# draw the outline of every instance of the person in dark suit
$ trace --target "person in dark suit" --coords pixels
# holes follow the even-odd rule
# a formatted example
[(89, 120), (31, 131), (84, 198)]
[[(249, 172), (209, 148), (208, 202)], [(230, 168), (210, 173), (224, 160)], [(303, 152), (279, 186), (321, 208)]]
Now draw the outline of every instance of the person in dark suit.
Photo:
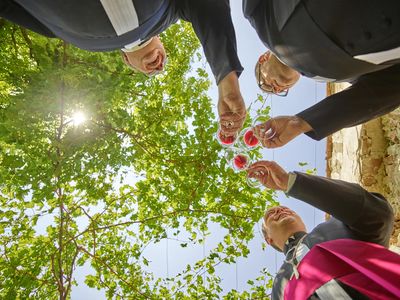
[(0, 0), (0, 16), (38, 33), (50, 37), (58, 37), (80, 48), (92, 51), (103, 51), (122, 50), (124, 62), (129, 66), (148, 75), (156, 74), (164, 68), (167, 55), (158, 35), (180, 19), (190, 22), (203, 47), (207, 59), (217, 82), (219, 93), (218, 107), (220, 118), (222, 133), (227, 136), (233, 135), (242, 128), (246, 114), (246, 108), (239, 89), (238, 78), (243, 70), (237, 55), (235, 34), (230, 13), (229, 0), (209, 0), (203, 1), (173, 0), (87, 0), (83, 1), (77, 0), (64, 1), (58, 0), (40, 0), (36, 1), (22, 0)]
[(374, 0), (360, 1), (349, 1), (343, 0), (322, 2), (314, 0), (267, 1), (253, 0), (244, 0), (243, 10), (246, 17), (257, 32), (260, 38), (270, 51), (259, 58), (256, 67), (256, 75), (258, 84), (262, 90), (283, 96), (287, 93), (289, 88), (293, 86), (301, 75), (324, 81), (345, 81), (353, 83), (351, 87), (342, 92), (328, 97), (319, 103), (294, 116), (280, 116), (258, 127), (264, 146), (271, 148), (282, 146), (300, 134), (305, 133), (313, 139), (319, 140), (340, 129), (359, 124), (389, 112), (397, 107), (400, 103), (400, 2), (395, 0), (378, 1)]
[[(285, 254), (285, 260), (275, 277), (272, 292), (272, 299), (283, 299), (287, 285), (292, 278), (305, 278), (307, 274), (302, 273), (306, 259), (310, 260), (312, 252), (325, 245), (332, 245), (332, 241), (344, 249), (342, 255), (349, 255), (355, 251), (348, 248), (344, 245), (357, 245), (356, 251), (360, 259), (357, 263), (369, 265), (374, 273), (378, 270), (383, 277), (388, 276), (387, 270), (380, 270), (380, 259), (393, 258), (392, 267), (396, 273), (390, 278), (383, 278), (398, 284), (400, 276), (400, 256), (387, 250), (394, 224), (393, 210), (384, 197), (376, 193), (370, 193), (357, 184), (296, 172), (288, 173), (275, 162), (271, 161), (259, 161), (250, 166), (247, 172), (249, 177), (256, 178), (267, 188), (284, 191), (288, 196), (296, 198), (330, 214), (331, 219), (318, 225), (308, 233), (301, 217), (288, 207), (276, 206), (269, 209), (265, 212), (263, 219), (262, 230), (266, 243), (275, 249)], [(345, 265), (341, 276), (335, 277), (330, 281), (322, 282), (322, 287), (308, 292), (312, 296), (301, 299), (370, 299), (370, 295), (377, 289), (381, 292), (381, 299), (397, 299), (395, 294), (372, 282), (368, 285), (363, 273), (359, 273)], [(323, 273), (325, 278), (336, 268), (328, 265), (335, 258), (331, 255), (327, 261), (318, 260), (313, 262), (311, 274)], [(363, 257), (360, 253), (371, 248), (378, 257)], [(355, 275), (352, 280), (345, 277), (347, 273)], [(290, 297), (284, 299), (295, 299)], [(309, 257), (304, 256), (309, 253)], [(297, 290), (295, 294), (301, 292)]]

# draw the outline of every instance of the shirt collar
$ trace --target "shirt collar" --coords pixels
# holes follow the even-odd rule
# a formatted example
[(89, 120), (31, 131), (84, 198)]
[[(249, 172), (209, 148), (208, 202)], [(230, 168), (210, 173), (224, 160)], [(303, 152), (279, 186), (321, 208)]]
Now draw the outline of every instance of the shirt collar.
[(127, 45), (125, 45), (125, 47), (121, 49), (122, 51), (127, 53), (132, 52), (134, 52), (141, 49), (145, 47), (152, 41), (154, 37), (152, 37), (148, 39), (143, 41), (137, 41)]
[(284, 254), (287, 255), (288, 251), (297, 245), (297, 244), (303, 236), (307, 234), (306, 232), (297, 232), (288, 238), (288, 239), (285, 243), (283, 250)]

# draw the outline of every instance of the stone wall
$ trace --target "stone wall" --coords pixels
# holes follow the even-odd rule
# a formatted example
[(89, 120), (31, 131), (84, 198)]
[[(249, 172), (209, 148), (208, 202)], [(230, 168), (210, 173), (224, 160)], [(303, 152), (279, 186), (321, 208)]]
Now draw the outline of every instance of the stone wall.
[[(327, 142), (327, 176), (332, 178), (345, 180), (351, 182), (359, 183), (369, 191), (383, 194), (391, 204), (394, 210), (396, 219), (395, 226), (391, 241), (391, 248), (400, 254), (400, 138), (400, 108), (393, 112), (380, 118), (372, 120), (364, 124), (349, 128), (344, 129), (328, 137)], [(327, 94), (335, 93), (347, 87), (346, 83), (327, 84)]]

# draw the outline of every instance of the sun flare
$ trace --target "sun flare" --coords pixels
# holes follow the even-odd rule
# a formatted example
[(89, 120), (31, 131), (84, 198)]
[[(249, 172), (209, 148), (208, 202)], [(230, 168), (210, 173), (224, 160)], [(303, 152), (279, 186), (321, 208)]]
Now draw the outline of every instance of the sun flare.
[(78, 111), (74, 113), (71, 120), (74, 125), (74, 126), (78, 126), (84, 122), (85, 122), (86, 118), (86, 117), (83, 112)]

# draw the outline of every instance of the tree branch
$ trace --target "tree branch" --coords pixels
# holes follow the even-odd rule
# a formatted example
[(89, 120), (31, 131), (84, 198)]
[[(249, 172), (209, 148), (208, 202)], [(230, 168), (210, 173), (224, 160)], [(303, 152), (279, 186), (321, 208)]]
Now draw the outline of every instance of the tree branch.
[(103, 230), (121, 226), (127, 226), (135, 224), (140, 224), (148, 222), (157, 219), (165, 217), (172, 215), (176, 215), (178, 213), (199, 213), (210, 214), (208, 213), (217, 214), (232, 218), (238, 218), (246, 220), (249, 219), (249, 216), (241, 216), (229, 214), (211, 210), (205, 210), (184, 209), (180, 210), (176, 210), (172, 212), (160, 215), (155, 216), (140, 220), (133, 221), (129, 221), (98, 227), (94, 227), (91, 222), (87, 228), (75, 236), (70, 238), (66, 243), (75, 240), (81, 236), (92, 230)]
[(39, 63), (35, 58), (34, 52), (33, 49), (33, 44), (29, 37), (29, 36), (25, 28), (21, 27), (20, 26), (20, 30), (22, 34), (23, 38), (27, 45), (29, 49), (29, 54), (31, 59), (35, 59), (36, 63), (39, 64)]
[(74, 271), (75, 263), (76, 259), (79, 253), (79, 248), (77, 244), (75, 242), (76, 248), (76, 250), (73, 257), (71, 264), (70, 271), (67, 276), (67, 287), (65, 293), (67, 295), (69, 295), (70, 291), (71, 291), (72, 283), (73, 269)]
[(128, 286), (132, 288), (134, 291), (143, 296), (147, 299), (146, 294), (142, 293), (141, 291), (137, 289), (137, 287), (132, 285), (123, 278), (122, 278), (120, 274), (116, 271), (109, 265), (105, 262), (95, 255), (94, 255), (87, 250), (83, 247), (82, 246), (78, 246), (81, 251), (85, 253), (96, 261), (97, 261), (107, 268), (110, 272), (117, 276), (117, 278), (123, 282)]
[(18, 54), (18, 48), (15, 36), (16, 28), (17, 28), (15, 24), (12, 28), (11, 36), (13, 47), (15, 52), (15, 56), (19, 55)]

